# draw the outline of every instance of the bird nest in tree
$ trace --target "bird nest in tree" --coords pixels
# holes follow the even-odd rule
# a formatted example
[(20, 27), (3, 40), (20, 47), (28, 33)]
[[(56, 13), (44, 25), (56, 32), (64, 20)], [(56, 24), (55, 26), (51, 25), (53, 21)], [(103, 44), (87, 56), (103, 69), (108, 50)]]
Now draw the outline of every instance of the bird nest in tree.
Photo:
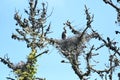
[(79, 56), (79, 54), (83, 52), (84, 50), (85, 47), (86, 49), (85, 43), (87, 42), (95, 36), (95, 33), (90, 34), (86, 33), (85, 32), (83, 36), (80, 36), (83, 34), (81, 33), (78, 34), (72, 37), (67, 37), (69, 38), (59, 40), (55, 40), (56, 46), (62, 53), (64, 56), (69, 56), (71, 54), (75, 54)]

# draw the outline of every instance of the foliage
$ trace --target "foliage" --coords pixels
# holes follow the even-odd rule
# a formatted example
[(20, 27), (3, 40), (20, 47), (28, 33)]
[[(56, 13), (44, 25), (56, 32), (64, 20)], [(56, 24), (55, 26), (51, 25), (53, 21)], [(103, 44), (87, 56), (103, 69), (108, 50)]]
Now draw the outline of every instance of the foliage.
[[(16, 14), (15, 12), (14, 18), (16, 21), (17, 22), (16, 25), (17, 25), (21, 28), (17, 28), (16, 30), (17, 34), (13, 33), (11, 37), (16, 40), (23, 41), (25, 41), (27, 45), (28, 48), (31, 48), (31, 54), (30, 52), (27, 58), (27, 62), (21, 61), (16, 65), (15, 65), (7, 58), (3, 59), (5, 58), (0, 58), (1, 62), (2, 62), (8, 66), (8, 67), (12, 69), (15, 74), (17, 75), (17, 79), (20, 80), (37, 80), (35, 79), (45, 80), (43, 79), (35, 76), (35, 75), (37, 71), (37, 65), (36, 67), (37, 58), (43, 54), (46, 53), (48, 53), (48, 50), (45, 50), (39, 54), (37, 52), (39, 47), (40, 50), (44, 48), (47, 44), (47, 42), (45, 42), (45, 38), (49, 32), (50, 28), (50, 23), (47, 28), (47, 25), (45, 25), (47, 17), (48, 17), (46, 13), (47, 11), (47, 6), (46, 8), (45, 3), (42, 3), (42, 8), (41, 10), (36, 8), (38, 2), (37, 1), (39, 0), (30, 0), (29, 3), (30, 7), (29, 5), (29, 11), (25, 9), (25, 12), (28, 16), (28, 18), (24, 18), (22, 21), (22, 18), (17, 11)], [(7, 77), (9, 78), (7, 79), (13, 79), (11, 78)]]

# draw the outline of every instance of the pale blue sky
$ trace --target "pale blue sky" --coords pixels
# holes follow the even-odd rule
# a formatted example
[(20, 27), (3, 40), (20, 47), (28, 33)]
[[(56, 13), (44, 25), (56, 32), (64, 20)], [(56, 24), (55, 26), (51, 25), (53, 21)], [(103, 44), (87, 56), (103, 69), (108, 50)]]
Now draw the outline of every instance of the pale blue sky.
[[(84, 29), (85, 27), (85, 18), (84, 5), (86, 4), (89, 9), (90, 7), (89, 12), (90, 10), (91, 14), (94, 14), (94, 21), (92, 24), (93, 28), (99, 32), (103, 37), (110, 36), (113, 40), (116, 37), (114, 33), (114, 30), (120, 29), (120, 28), (116, 23), (115, 25), (116, 16), (116, 12), (113, 8), (108, 5), (107, 5), (101, 0), (94, 0), (93, 2), (90, 0), (46, 0), (48, 3), (48, 15), (53, 9), (53, 13), (52, 16), (48, 18), (48, 23), (50, 22), (52, 23), (51, 27), (53, 32), (50, 36), (51, 36), (55, 38), (60, 38), (61, 36), (61, 32), (64, 26), (62, 24), (68, 20), (72, 21), (72, 24), (78, 29)], [(30, 51), (26, 48), (26, 44), (23, 42), (21, 42), (11, 39), (11, 34), (16, 31), (15, 30), (16, 26), (15, 25), (15, 21), (13, 18), (13, 16), (15, 12), (15, 10), (18, 10), (21, 15), (24, 13), (24, 9), (26, 8), (27, 10), (28, 6), (28, 0), (1, 0), (0, 7), (0, 38), (1, 36), (0, 45), (0, 56), (3, 57), (6, 53), (11, 58), (9, 59), (15, 63), (16, 63), (22, 60), (25, 60), (26, 57)], [(79, 80), (79, 79), (74, 73), (74, 71), (72, 71), (71, 66), (68, 64), (63, 64), (59, 62), (63, 59), (64, 59), (58, 52), (55, 48), (52, 47), (50, 53), (50, 54), (43, 55), (43, 56), (39, 58), (39, 67), (38, 73), (37, 75), (44, 78), (44, 77), (48, 80)], [(0, 63), (0, 80), (6, 80), (6, 78), (4, 78), (10, 74), (11, 74), (10, 76), (13, 76), (9, 69), (4, 64)], [(39, 2), (39, 7), (41, 2), (46, 1), (44, 0), (38, 0)], [(102, 56), (104, 62), (105, 55), (101, 55)], [(113, 80), (117, 80), (117, 76), (116, 78)], [(90, 80), (92, 80), (96, 77), (92, 77), (94, 78)], [(120, 39), (116, 39), (119, 41)]]

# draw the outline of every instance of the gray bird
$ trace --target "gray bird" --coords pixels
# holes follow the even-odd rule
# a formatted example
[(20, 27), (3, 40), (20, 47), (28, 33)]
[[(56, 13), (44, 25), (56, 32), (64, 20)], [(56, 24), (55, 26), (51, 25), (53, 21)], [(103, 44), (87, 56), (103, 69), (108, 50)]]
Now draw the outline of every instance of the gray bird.
[(62, 34), (62, 38), (63, 40), (66, 39), (66, 34), (65, 30)]
[(62, 39), (65, 40), (66, 38), (66, 30), (64, 26), (64, 31), (62, 33)]

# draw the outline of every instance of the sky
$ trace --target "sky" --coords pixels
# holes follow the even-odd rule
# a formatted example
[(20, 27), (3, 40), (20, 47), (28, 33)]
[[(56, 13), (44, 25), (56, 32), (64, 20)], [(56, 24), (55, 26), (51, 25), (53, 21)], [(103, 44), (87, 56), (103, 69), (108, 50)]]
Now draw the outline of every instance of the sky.
[[(94, 20), (92, 24), (92, 27), (100, 33), (103, 37), (107, 37), (108, 36), (113, 39), (120, 40), (115, 37), (119, 37), (114, 34), (113, 34), (115, 30), (119, 30), (120, 28), (118, 25), (119, 24), (115, 24), (116, 18), (116, 12), (113, 8), (108, 5), (107, 5), (101, 0), (94, 0), (93, 2), (90, 0), (37, 0), (39, 1), (38, 8), (42, 2), (48, 2), (48, 15), (53, 9), (53, 11), (52, 15), (48, 18), (48, 23), (51, 22), (51, 26), (53, 33), (52, 32), (50, 36), (56, 38), (61, 38), (61, 33), (63, 30), (64, 25), (62, 24), (64, 23), (68, 20), (72, 22), (72, 26), (73, 24), (77, 30), (86, 28), (85, 27), (85, 18), (84, 5), (87, 5), (91, 14), (94, 14)], [(0, 43), (0, 56), (3, 57), (6, 55), (11, 58), (9, 59), (14, 62), (16, 65), (19, 61), (24, 60), (22, 61), (26, 60), (27, 55), (31, 52), (30, 51), (27, 47), (26, 49), (26, 44), (23, 42), (11, 39), (12, 32), (13, 33), (15, 33), (15, 28), (17, 28), (15, 25), (15, 21), (13, 18), (16, 9), (24, 18), (24, 9), (28, 9), (28, 0), (1, 0), (0, 11), (0, 38), (1, 36)], [(77, 77), (69, 64), (62, 64), (60, 61), (64, 59), (66, 59), (53, 47), (50, 48), (50, 53), (48, 54), (46, 54), (39, 58), (39, 64), (38, 62), (39, 68), (38, 66), (38, 71), (37, 75), (41, 77), (45, 78), (48, 80), (79, 80), (79, 78)], [(6, 76), (13, 76), (12, 72), (10, 72), (11, 70), (7, 68), (7, 66), (1, 63), (0, 64), (0, 80), (6, 80)], [(103, 59), (99, 59), (104, 61), (105, 56), (104, 55), (100, 55)], [(102, 54), (103, 53), (108, 50), (104, 50), (104, 52), (102, 50)], [(114, 80), (118, 80), (116, 76)], [(92, 80), (96, 77), (92, 77), (94, 78), (90, 80)], [(118, 74), (116, 73), (115, 73), (116, 75)]]

